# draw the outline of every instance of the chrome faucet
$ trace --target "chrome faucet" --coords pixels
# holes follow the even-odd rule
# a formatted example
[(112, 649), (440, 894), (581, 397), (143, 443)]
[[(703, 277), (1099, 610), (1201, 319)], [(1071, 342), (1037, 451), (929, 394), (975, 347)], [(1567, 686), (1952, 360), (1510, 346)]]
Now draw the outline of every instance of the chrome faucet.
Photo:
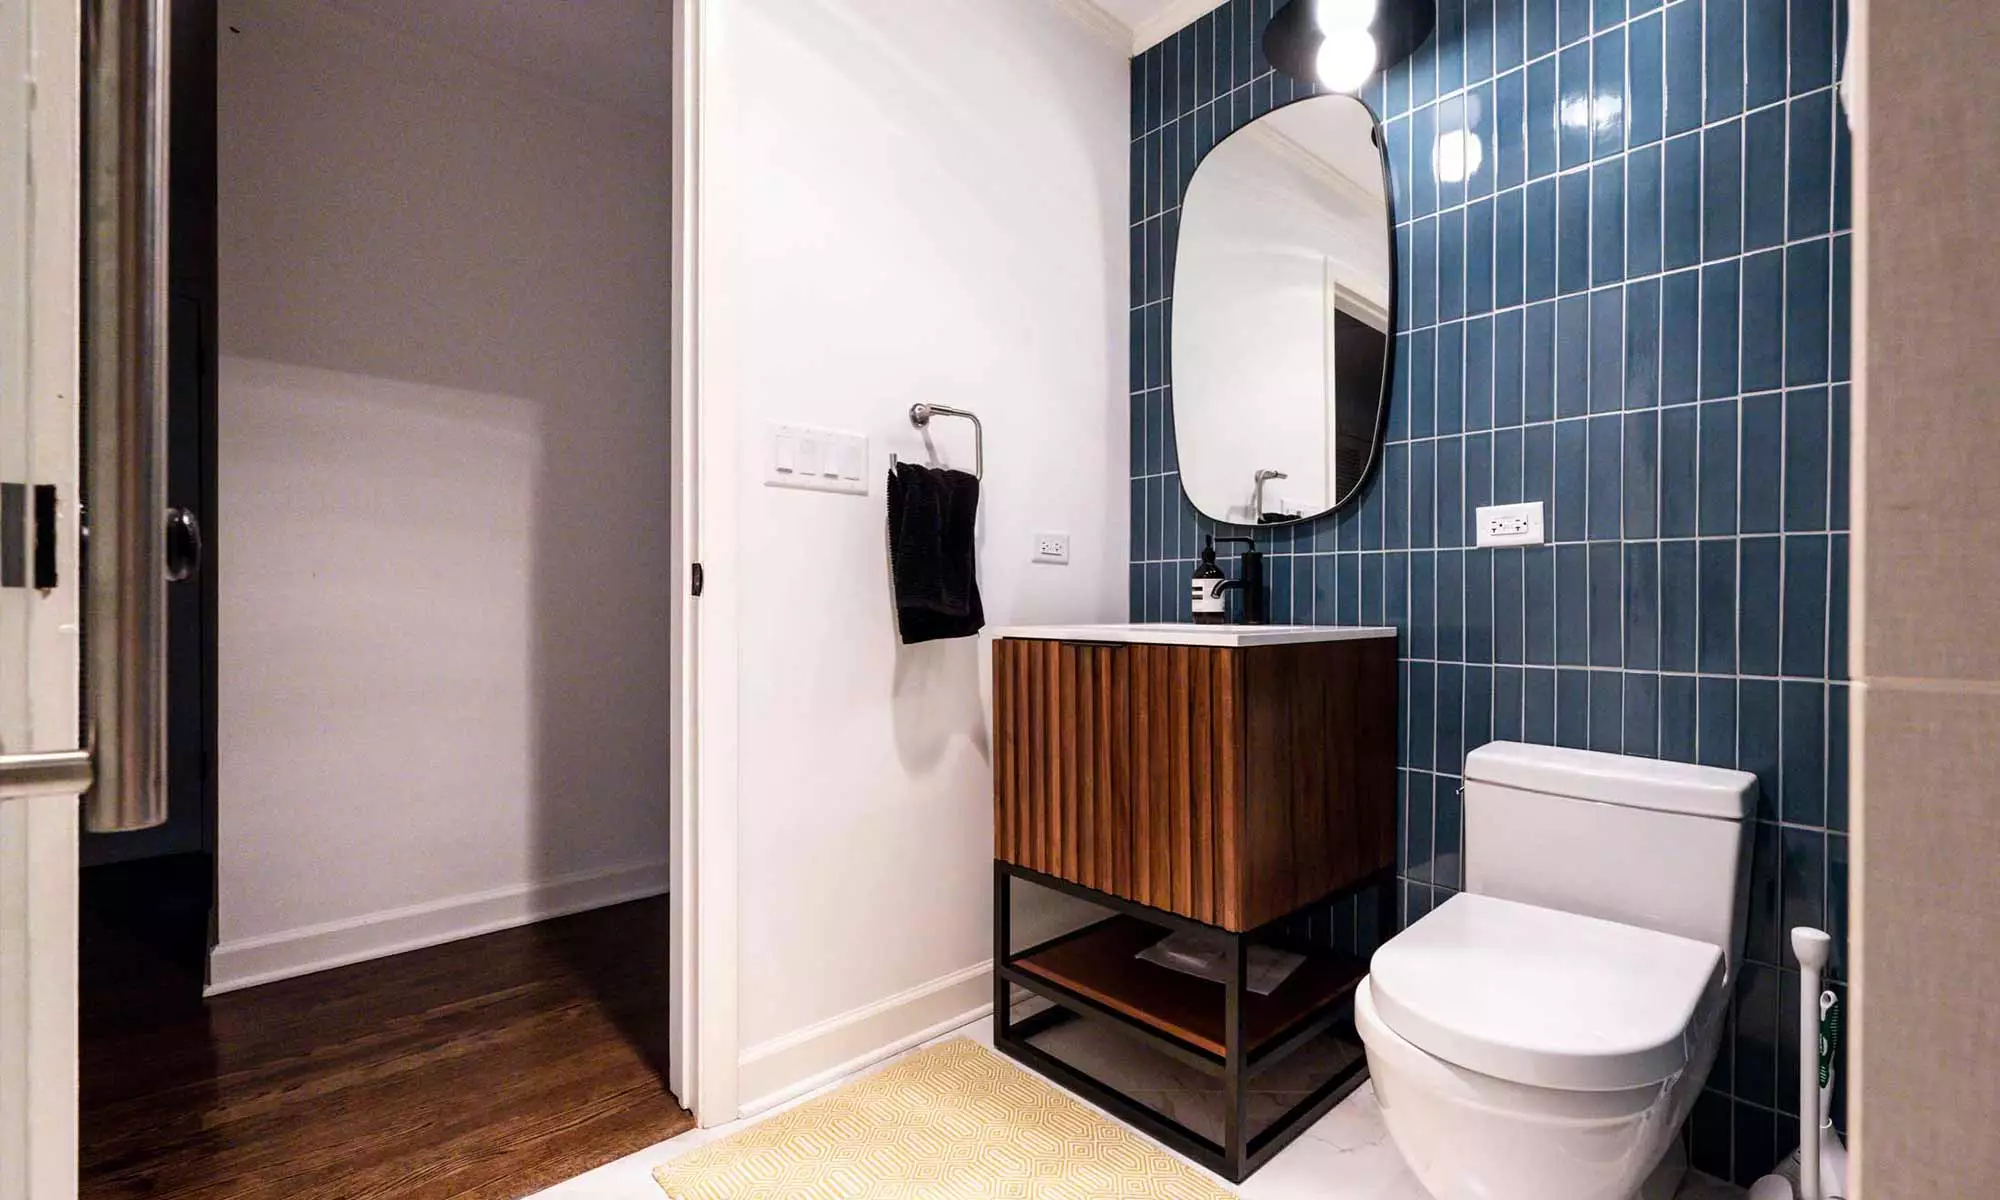
[(1263, 500), (1265, 483), (1272, 480), (1284, 480), (1289, 477), (1285, 472), (1269, 469), (1259, 469), (1254, 474), (1254, 486), (1252, 519), (1254, 523), (1263, 523), (1265, 515)]

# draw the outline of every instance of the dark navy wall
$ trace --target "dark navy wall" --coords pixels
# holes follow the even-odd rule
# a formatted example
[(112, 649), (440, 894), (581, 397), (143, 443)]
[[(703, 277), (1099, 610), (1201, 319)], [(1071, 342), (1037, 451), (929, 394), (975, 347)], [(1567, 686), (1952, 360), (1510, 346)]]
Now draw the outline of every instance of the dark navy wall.
[[(1760, 776), (1750, 941), (1730, 1039), (1690, 1127), (1697, 1165), (1747, 1182), (1797, 1144), (1795, 989), (1783, 932), (1792, 924), (1829, 925), (1845, 943), (1847, 882), (1848, 148), (1833, 89), (1843, 10), (1831, 0), (1442, 0), (1436, 37), (1363, 93), (1388, 130), (1399, 268), (1397, 364), (1384, 460), (1357, 504), (1333, 517), (1259, 534), (1270, 550), (1274, 621), (1393, 624), (1402, 630), (1402, 888), (1406, 916), (1418, 919), (1462, 884), (1460, 775), (1465, 751), (1491, 739), (1516, 739), (1744, 767)], [(1132, 610), (1135, 620), (1183, 619), (1200, 535), (1218, 530), (1187, 504), (1178, 482), (1169, 345), (1177, 207), (1200, 156), (1236, 127), (1311, 90), (1271, 71), (1255, 43), (1277, 0), (1233, 0), (1132, 63)], [(1551, 545), (1499, 551), (1473, 548), (1472, 509), (1524, 499), (1546, 502)], [(1431, 152), (1439, 133), (1462, 129), (1479, 139), (1483, 162), (1463, 184), (1438, 179)]]

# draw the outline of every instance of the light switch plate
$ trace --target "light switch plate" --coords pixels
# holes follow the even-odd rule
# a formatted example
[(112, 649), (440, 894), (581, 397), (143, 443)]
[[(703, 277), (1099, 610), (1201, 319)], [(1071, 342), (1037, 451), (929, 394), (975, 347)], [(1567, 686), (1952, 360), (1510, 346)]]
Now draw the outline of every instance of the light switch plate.
[(867, 476), (870, 447), (866, 435), (789, 425), (770, 425), (768, 432), (768, 456), (766, 486), (864, 496), (868, 491)]
[(1043, 532), (1035, 535), (1035, 550), (1033, 562), (1057, 565), (1067, 565), (1069, 561), (1070, 545), (1070, 536), (1064, 532)]
[(1476, 510), (1476, 545), (1482, 547), (1527, 546), (1544, 544), (1544, 506), (1542, 501), (1512, 505), (1481, 507)]

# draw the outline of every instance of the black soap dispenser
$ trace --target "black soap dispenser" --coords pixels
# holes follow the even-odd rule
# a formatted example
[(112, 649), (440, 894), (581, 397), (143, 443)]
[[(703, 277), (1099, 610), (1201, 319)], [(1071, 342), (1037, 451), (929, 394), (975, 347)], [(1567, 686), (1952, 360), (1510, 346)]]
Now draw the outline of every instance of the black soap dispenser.
[(1199, 624), (1226, 624), (1225, 576), (1217, 564), (1213, 537), (1207, 537), (1199, 561), (1191, 577), (1192, 597), (1192, 620)]

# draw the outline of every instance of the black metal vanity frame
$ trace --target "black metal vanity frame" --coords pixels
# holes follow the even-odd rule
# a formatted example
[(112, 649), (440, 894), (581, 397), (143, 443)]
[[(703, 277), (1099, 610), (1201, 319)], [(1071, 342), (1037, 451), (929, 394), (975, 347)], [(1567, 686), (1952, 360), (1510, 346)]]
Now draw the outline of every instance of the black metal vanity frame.
[[(994, 861), (994, 1045), (999, 1051), (1070, 1089), (1190, 1159), (1234, 1183), (1241, 1183), (1354, 1091), (1368, 1077), (1365, 1054), (1354, 1059), (1255, 1137), (1248, 1135), (1247, 1103), (1252, 1079), (1326, 1033), (1344, 1025), (1353, 1034), (1355, 985), (1296, 1019), (1255, 1053), (1249, 1052), (1247, 1022), (1247, 948), (1253, 942), (1284, 947), (1289, 940), (1276, 932), (1296, 918), (1372, 888), (1378, 890), (1376, 943), (1386, 942), (1397, 931), (1396, 880), (1393, 868), (1374, 873), (1351, 886), (1334, 891), (1256, 929), (1237, 933), (1002, 861)], [(1171, 931), (1225, 932), (1233, 980), (1222, 988), (1227, 1053), (1220, 1056), (1162, 1031), (1136, 1017), (1018, 966), (1022, 960), (1092, 933), (1106, 923), (1100, 921), (1018, 952), (1012, 952), (1011, 895), (1015, 878), (1052, 889)], [(1030, 1043), (1028, 1039), (1062, 1022), (1079, 1018), (1103, 1023), (1176, 1060), (1225, 1081), (1224, 1144), (1218, 1144)], [(1052, 1005), (1017, 1022), (1012, 1018), (1013, 988), (1017, 986)]]

